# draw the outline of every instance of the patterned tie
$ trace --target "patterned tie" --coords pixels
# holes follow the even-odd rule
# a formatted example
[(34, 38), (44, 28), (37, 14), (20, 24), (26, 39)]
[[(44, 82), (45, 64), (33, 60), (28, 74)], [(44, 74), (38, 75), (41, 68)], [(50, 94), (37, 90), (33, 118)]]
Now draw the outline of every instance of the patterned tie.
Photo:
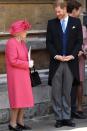
[(62, 28), (62, 31), (65, 32), (66, 28), (66, 23), (64, 22), (67, 22), (63, 19), (61, 24)]

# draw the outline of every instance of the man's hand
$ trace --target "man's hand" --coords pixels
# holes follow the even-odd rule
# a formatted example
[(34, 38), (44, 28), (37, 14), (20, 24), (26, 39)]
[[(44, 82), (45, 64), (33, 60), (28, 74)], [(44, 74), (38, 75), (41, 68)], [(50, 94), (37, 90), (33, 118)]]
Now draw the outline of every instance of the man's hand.
[(79, 57), (84, 54), (83, 51), (79, 51), (78, 56)]
[(56, 54), (55, 59), (60, 61), (63, 62), (64, 61), (63, 56), (59, 55), (57, 55)]
[(63, 56), (64, 61), (68, 62), (69, 61), (74, 59), (74, 56), (70, 55), (66, 56)]

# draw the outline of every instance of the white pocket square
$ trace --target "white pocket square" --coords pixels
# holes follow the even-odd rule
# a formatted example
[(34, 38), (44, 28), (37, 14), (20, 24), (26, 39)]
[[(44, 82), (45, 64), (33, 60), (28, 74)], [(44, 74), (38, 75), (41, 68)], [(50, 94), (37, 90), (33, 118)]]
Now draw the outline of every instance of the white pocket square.
[(77, 27), (73, 26), (72, 29), (75, 29)]

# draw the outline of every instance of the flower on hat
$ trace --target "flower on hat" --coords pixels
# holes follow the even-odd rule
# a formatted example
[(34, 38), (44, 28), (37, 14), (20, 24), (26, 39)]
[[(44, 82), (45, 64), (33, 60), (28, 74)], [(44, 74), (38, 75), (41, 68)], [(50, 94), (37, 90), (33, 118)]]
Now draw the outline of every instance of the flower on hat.
[(15, 22), (11, 25), (9, 32), (11, 32), (9, 33), (13, 35), (17, 33), (21, 32), (25, 30), (29, 30), (31, 27), (31, 25), (28, 21), (24, 20), (20, 20)]

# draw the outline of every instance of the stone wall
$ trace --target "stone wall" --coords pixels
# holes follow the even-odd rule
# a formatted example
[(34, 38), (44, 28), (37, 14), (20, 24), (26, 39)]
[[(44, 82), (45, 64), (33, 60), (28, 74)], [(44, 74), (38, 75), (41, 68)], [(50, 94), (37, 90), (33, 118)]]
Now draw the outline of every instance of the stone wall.
[(86, 0), (79, 0), (77, 1), (81, 2), (83, 9), (84, 12), (86, 9)]
[(0, 53), (0, 74), (3, 73), (5, 73), (5, 58), (3, 57), (5, 57), (4, 53)]
[[(10, 24), (14, 21), (20, 19), (25, 19), (29, 20), (32, 25), (32, 29), (46, 29), (46, 27), (48, 19), (53, 18), (54, 16), (53, 2), (56, 0), (13, 0), (15, 1), (9, 0), (0, 0), (0, 19), (1, 17), (0, 22), (0, 32), (3, 31), (7, 31), (9, 27)], [(87, 10), (86, 9), (86, 0), (77, 0), (80, 1), (82, 3), (83, 7), (83, 11)]]
[[(48, 19), (50, 19), (54, 17), (53, 2), (55, 0), (12, 0), (14, 1), (10, 0), (0, 0), (0, 19), (1, 17), (0, 22), (0, 32), (4, 32), (3, 33), (7, 32), (11, 23), (16, 20), (21, 19), (27, 19), (32, 25), (32, 30), (41, 30), (46, 29)], [(48, 59), (48, 55), (45, 49), (43, 50), (33, 51), (32, 53), (32, 57), (35, 61), (36, 65), (36, 67), (41, 68), (48, 68), (48, 61), (47, 63), (43, 63), (43, 59), (45, 59), (46, 62)], [(5, 73), (5, 60), (4, 51), (0, 51), (0, 73)], [(0, 44), (1, 44), (1, 40), (4, 39), (0, 37)], [(0, 47), (1, 49), (1, 46)]]
[[(27, 3), (26, 0), (21, 0), (26, 2), (23, 2), (25, 3), (20, 2), (16, 3), (14, 2), (19, 0), (14, 0), (12, 3), (11, 0), (10, 1), (10, 4), (9, 1), (8, 4), (6, 3), (1, 2), (0, 5), (0, 31), (4, 31), (3, 32), (8, 30), (10, 24), (14, 21), (20, 19), (27, 19), (32, 25), (32, 29), (46, 29), (46, 27), (48, 19), (52, 18), (53, 16), (54, 18), (54, 13), (52, 1), (54, 0), (47, 0), (47, 1), (48, 2), (44, 2), (42, 1), (46, 1), (46, 0), (41, 0), (41, 2), (37, 0), (33, 0), (33, 1), (30, 0), (30, 2), (27, 0), (28, 1)], [(6, 0), (2, 0), (5, 1), (6, 1)], [(8, 2), (9, 0), (7, 0)]]

